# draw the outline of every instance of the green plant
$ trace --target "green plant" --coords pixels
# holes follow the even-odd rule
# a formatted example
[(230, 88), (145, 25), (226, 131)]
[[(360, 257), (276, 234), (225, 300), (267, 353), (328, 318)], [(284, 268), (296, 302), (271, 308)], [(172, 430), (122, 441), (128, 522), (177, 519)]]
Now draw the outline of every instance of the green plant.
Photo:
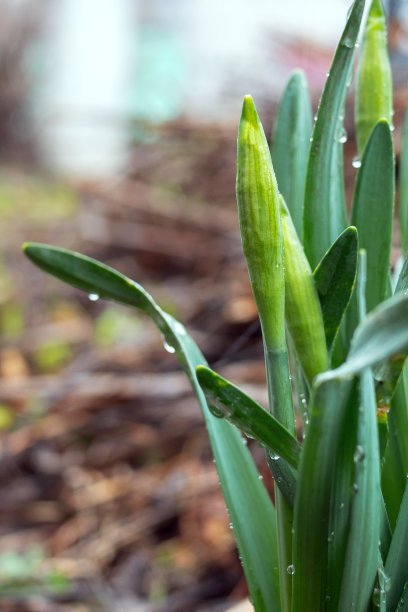
[[(83, 255), (41, 244), (25, 244), (24, 252), (37, 266), (82, 290), (139, 308), (151, 317), (181, 362), (202, 407), (221, 483), (255, 610), (291, 612), (393, 610), (408, 610), (408, 369), (403, 367), (408, 353), (408, 257), (392, 292), (389, 264), (394, 210), (394, 157), (391, 120), (391, 84), (383, 9), (379, 0), (373, 0), (365, 29), (357, 72), (356, 132), (360, 157), (349, 226), (345, 202), (343, 176), (344, 109), (365, 1), (355, 0), (339, 43), (311, 132), (310, 103), (303, 75), (295, 72), (284, 94), (275, 126), (272, 156), (252, 99), (245, 96), (238, 138), (237, 200), (243, 246), (263, 334), (270, 407), (269, 413), (231, 383), (212, 371), (183, 326), (160, 308), (141, 286), (110, 268)], [(238, 430), (265, 447), (267, 461), (275, 480), (275, 507), (269, 498)], [(408, 245), (408, 127), (404, 132), (400, 211), (402, 244)], [(296, 436), (294, 404), (302, 416), (304, 426), (302, 442)], [(293, 398), (289, 364), (292, 368), (296, 392)]]

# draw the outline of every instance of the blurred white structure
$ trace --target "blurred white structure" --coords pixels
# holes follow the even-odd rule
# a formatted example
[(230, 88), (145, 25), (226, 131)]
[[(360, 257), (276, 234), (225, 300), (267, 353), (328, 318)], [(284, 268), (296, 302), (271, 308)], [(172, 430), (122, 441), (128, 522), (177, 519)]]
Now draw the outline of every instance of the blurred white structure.
[(132, 49), (136, 38), (135, 15), (135, 0), (54, 0), (50, 5), (48, 20), (47, 59), (45, 69), (46, 75), (40, 101), (38, 118), (41, 130), (41, 146), (45, 159), (57, 170), (68, 175), (83, 178), (107, 178), (120, 172), (126, 162), (130, 136), (128, 103), (132, 76)]

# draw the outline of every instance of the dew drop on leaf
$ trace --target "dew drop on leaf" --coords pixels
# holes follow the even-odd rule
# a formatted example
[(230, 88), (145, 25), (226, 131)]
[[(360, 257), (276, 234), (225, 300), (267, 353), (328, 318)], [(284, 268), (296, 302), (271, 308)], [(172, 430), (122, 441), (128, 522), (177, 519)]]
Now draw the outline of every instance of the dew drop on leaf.
[(293, 564), (292, 564), (288, 566), (287, 569), (288, 574), (293, 575), (295, 572), (295, 568)]
[(357, 444), (353, 457), (354, 462), (356, 463), (363, 460), (365, 456), (365, 452), (362, 446)]
[(175, 353), (175, 348), (168, 343), (165, 339), (163, 335), (162, 337), (164, 350), (165, 349), (168, 353), (172, 353), (171, 354)]
[(95, 302), (99, 300), (99, 295), (95, 293), (91, 293), (88, 295), (88, 299), (93, 302)]
[(348, 139), (348, 136), (346, 131), (343, 127), (339, 138), (339, 142), (342, 144), (346, 143)]

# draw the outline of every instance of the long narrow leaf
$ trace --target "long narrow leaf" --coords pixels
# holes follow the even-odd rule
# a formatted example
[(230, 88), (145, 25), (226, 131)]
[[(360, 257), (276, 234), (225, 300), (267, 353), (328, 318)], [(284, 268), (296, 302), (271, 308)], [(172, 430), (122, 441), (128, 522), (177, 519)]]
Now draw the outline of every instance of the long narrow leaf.
[(264, 612), (275, 611), (280, 612), (280, 597), (278, 579), (278, 568), (275, 513), (267, 492), (257, 476), (257, 471), (238, 431), (228, 423), (212, 416), (208, 409), (204, 395), (197, 381), (195, 371), (197, 366), (207, 364), (197, 346), (180, 323), (159, 308), (151, 296), (138, 284), (112, 269), (88, 257), (66, 250), (39, 244), (26, 244), (23, 251), (37, 266), (74, 286), (91, 293), (139, 308), (148, 314), (159, 328), (168, 344), (174, 348), (183, 368), (188, 375), (203, 411), (221, 484), (241, 556), (255, 610)]
[(408, 482), (407, 482), (398, 517), (391, 543), (385, 566), (385, 573), (391, 580), (389, 592), (387, 594), (387, 611), (392, 612), (397, 609), (397, 605), (403, 594), (404, 588), (408, 580), (408, 565), (407, 561), (408, 539), (408, 523), (407, 519), (408, 513)]
[(351, 297), (355, 281), (357, 265), (358, 242), (357, 229), (349, 226), (337, 239), (325, 255), (314, 271), (313, 275), (322, 310), (327, 346), (330, 350), (346, 309)]
[(355, 412), (355, 385), (353, 380), (339, 380), (333, 379), (321, 381), (322, 375), (317, 377), (313, 386), (309, 409), (309, 424), (306, 429), (306, 435), (301, 454), (297, 490), (295, 502), (293, 556), (294, 571), (293, 590), (293, 612), (314, 612), (326, 609), (328, 565), (328, 554), (330, 531), (330, 508), (336, 456), (340, 449), (342, 423), (348, 420), (349, 411)]
[[(360, 405), (358, 413), (357, 443), (353, 457), (355, 468), (349, 532), (340, 600), (339, 611), (346, 612), (352, 609), (365, 610), (369, 603), (375, 582), (378, 557), (378, 544), (380, 533), (380, 491), (379, 446), (377, 426), (374, 380), (370, 369), (365, 368), (360, 375)], [(366, 286), (366, 253), (360, 250), (359, 280), (357, 288), (357, 298), (360, 322), (364, 319), (366, 308), (365, 290)]]
[(197, 369), (198, 381), (205, 394), (208, 406), (213, 415), (228, 420), (250, 437), (257, 439), (259, 443), (269, 448), (295, 468), (297, 467), (300, 453), (300, 445), (296, 439), (279, 421), (236, 386), (207, 367), (200, 365)]
[[(365, 148), (361, 166), (357, 178), (351, 214), (351, 224), (357, 227), (359, 239), (359, 247), (365, 249), (367, 253), (367, 311), (369, 312), (387, 297), (389, 276), (389, 263), (391, 251), (395, 185), (394, 174), (394, 153), (391, 133), (389, 124), (383, 119), (377, 123)], [(354, 298), (351, 303), (347, 318), (347, 328), (350, 339), (358, 321), (356, 299)]]
[(401, 241), (404, 255), (408, 254), (408, 107), (406, 108), (405, 115), (401, 148), (401, 152), (399, 168), (399, 222)]
[(322, 380), (326, 377), (330, 379), (334, 376), (340, 378), (354, 375), (359, 373), (367, 367), (372, 367), (407, 349), (408, 345), (408, 296), (402, 295), (396, 295), (381, 304), (371, 312), (357, 328), (353, 337), (350, 353), (345, 363), (335, 370), (319, 375)]
[(391, 408), (388, 414), (388, 422), (389, 434), (382, 467), (382, 488), (387, 506), (387, 510), (391, 526), (394, 528), (397, 518), (402, 498), (406, 483), (406, 476), (408, 472), (408, 437), (401, 432), (408, 432), (408, 370), (406, 365), (399, 380), (393, 397), (391, 401)]
[(408, 582), (407, 582), (399, 602), (396, 609), (397, 612), (408, 612)]
[[(407, 358), (408, 351), (406, 351), (374, 369), (374, 375), (377, 382), (376, 390), (377, 402), (378, 405), (388, 410), (390, 406), (390, 403), (395, 391)], [(408, 295), (408, 258), (407, 256), (399, 275), (395, 290), (395, 294), (403, 293)]]
[[(346, 227), (346, 211), (341, 196), (333, 199), (333, 173), (336, 169), (335, 159), (338, 154), (338, 141), (345, 98), (349, 84), (356, 43), (359, 31), (365, 3), (364, 0), (355, 0), (338, 46), (320, 102), (313, 133), (307, 172), (304, 207), (303, 234), (305, 250), (311, 266), (315, 267), (334, 241)], [(335, 181), (339, 181), (342, 177), (334, 176)]]
[(284, 198), (289, 210), (299, 237), (301, 237), (302, 233), (303, 204), (307, 163), (310, 145), (310, 138), (312, 130), (312, 116), (311, 105), (306, 80), (302, 71), (295, 71), (291, 77), (286, 87), (281, 100), (274, 128), (271, 151), (273, 164), (280, 192)]

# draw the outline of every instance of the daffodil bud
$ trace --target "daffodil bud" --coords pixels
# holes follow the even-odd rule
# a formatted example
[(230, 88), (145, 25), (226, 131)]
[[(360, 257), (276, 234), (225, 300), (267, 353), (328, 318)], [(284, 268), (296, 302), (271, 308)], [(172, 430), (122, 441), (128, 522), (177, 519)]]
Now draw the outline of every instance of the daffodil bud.
[(294, 343), (297, 355), (307, 380), (310, 385), (316, 375), (328, 369), (328, 358), (323, 319), (319, 300), (314, 284), (312, 272), (289, 213), (281, 197), (282, 228), (284, 239), (285, 276), (285, 310), (287, 327)]
[(387, 50), (387, 43), (386, 20), (381, 0), (373, 0), (367, 19), (358, 62), (355, 103), (355, 116), (356, 134), (358, 154), (361, 157), (372, 130), (380, 119), (385, 119), (392, 125), (393, 106), (392, 91), (392, 79), (391, 68)]
[(253, 293), (261, 322), (264, 338), (268, 349), (277, 350), (285, 346), (284, 311), (284, 290), (283, 245), (278, 187), (273, 169), (268, 143), (251, 96), (246, 96), (244, 100), (238, 136), (237, 173), (236, 190), (241, 237)]

